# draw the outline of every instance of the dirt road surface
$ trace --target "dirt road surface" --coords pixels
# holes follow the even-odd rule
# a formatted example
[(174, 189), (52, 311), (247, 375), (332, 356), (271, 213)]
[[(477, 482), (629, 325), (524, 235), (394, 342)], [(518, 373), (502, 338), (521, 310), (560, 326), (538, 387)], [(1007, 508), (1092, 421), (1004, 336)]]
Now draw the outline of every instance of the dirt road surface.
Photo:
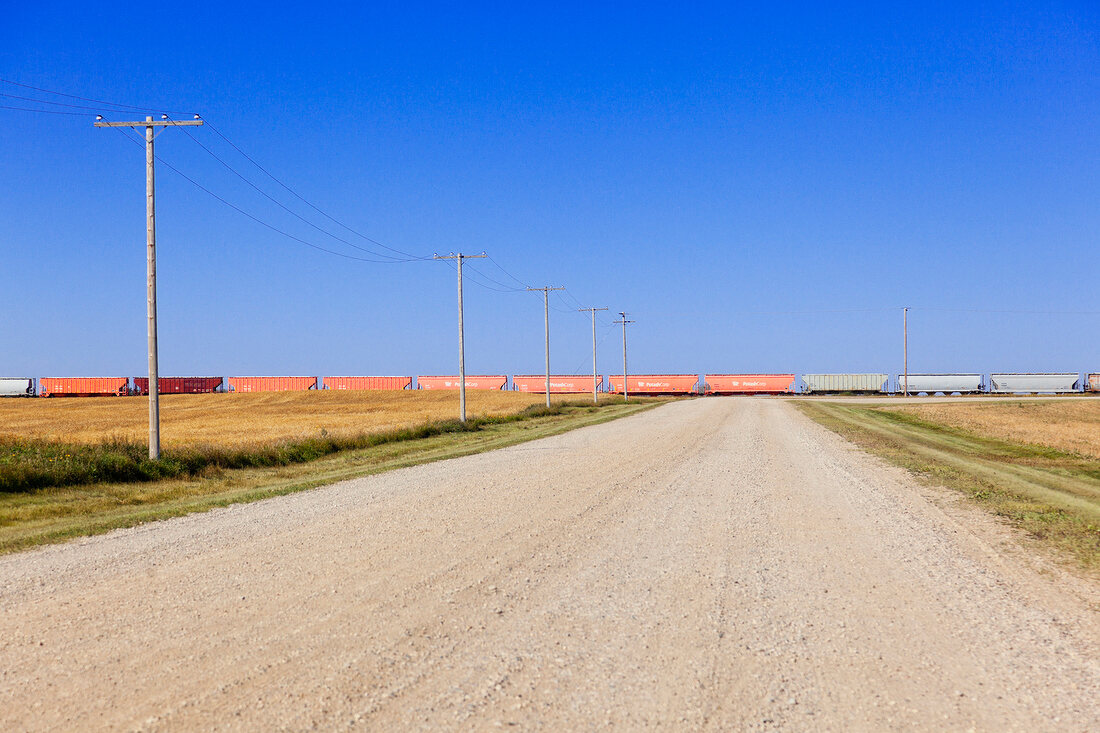
[(0, 730), (488, 729), (500, 726), (552, 730), (664, 728), (674, 730), (1096, 730), (1100, 725), (1100, 644), (1097, 585), (1032, 556), (997, 521), (855, 450), (780, 400), (710, 398), (675, 403), (625, 419), (491, 453), (415, 467), (318, 490), (122, 531), (0, 559)]

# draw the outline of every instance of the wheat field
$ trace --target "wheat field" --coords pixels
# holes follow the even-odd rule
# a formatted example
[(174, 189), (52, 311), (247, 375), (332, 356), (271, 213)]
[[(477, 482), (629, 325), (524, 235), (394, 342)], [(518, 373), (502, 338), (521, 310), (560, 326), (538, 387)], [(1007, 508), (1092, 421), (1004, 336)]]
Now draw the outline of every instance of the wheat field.
[[(457, 418), (459, 395), (453, 391), (405, 391), (327, 391), (184, 395), (163, 395), (160, 399), (162, 441), (165, 446), (204, 445), (236, 447), (321, 436), (350, 436)], [(91, 398), (19, 399), (0, 400), (0, 436), (82, 443), (94, 443), (113, 438), (144, 443), (148, 435), (148, 399), (140, 397), (95, 397)], [(501, 391), (468, 390), (466, 411), (471, 418), (514, 414), (545, 399), (543, 395)], [(561, 398), (573, 400), (578, 396), (572, 395)]]
[(925, 420), (958, 428), (981, 435), (1019, 443), (1038, 445), (1100, 459), (1100, 399), (1050, 399), (977, 403), (973, 402), (955, 402), (939, 404), (923, 404), (888, 408), (892, 411), (909, 414)]

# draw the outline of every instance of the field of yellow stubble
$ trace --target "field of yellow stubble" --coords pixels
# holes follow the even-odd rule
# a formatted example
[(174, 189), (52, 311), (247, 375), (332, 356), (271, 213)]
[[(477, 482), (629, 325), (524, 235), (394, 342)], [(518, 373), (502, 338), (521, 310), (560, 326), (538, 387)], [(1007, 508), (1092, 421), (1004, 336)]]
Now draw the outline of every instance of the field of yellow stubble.
[(977, 434), (1013, 442), (1043, 446), (1100, 459), (1100, 399), (1050, 399), (1046, 400), (922, 404), (890, 408), (925, 420), (958, 428)]
[[(162, 395), (160, 402), (163, 443), (167, 446), (210, 444), (226, 447), (248, 445), (329, 435), (357, 435), (457, 418), (459, 397), (456, 391), (325, 391), (234, 394)], [(0, 435), (68, 442), (94, 443), (113, 438), (144, 443), (148, 435), (148, 399), (141, 397), (96, 397), (86, 398), (16, 399), (0, 400)], [(473, 418), (514, 414), (545, 399), (542, 395), (500, 391), (468, 390), (467, 395), (467, 414)]]

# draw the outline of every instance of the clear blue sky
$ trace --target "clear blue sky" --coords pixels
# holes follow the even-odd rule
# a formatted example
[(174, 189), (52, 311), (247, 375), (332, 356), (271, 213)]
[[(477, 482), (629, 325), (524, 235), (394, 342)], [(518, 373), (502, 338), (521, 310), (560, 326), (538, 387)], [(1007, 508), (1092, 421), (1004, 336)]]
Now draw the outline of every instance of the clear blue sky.
[[(816, 3), (773, 9), (694, 4), (689, 7), (575, 4), (531, 11), (516, 3), (417, 5), (152, 4), (145, 7), (58, 2), (8, 4), (0, 31), (0, 78), (69, 94), (179, 112), (196, 111), (266, 168), (332, 216), (383, 243), (418, 255), (483, 250), (525, 283), (568, 286), (551, 315), (555, 372), (586, 371), (591, 350), (588, 322), (571, 300), (630, 311), (632, 372), (900, 370), (902, 305), (911, 305), (911, 371), (1100, 370), (1098, 262), (1100, 258), (1100, 13), (1094, 3), (947, 3), (903, 10), (869, 2), (832, 11)], [(444, 263), (369, 264), (323, 254), (258, 226), (163, 167), (158, 172), (161, 367), (164, 374), (452, 374), (456, 369), (455, 272)], [(2, 259), (0, 373), (11, 376), (142, 374), (145, 368), (144, 154), (117, 131), (92, 128), (92, 118), (0, 110), (0, 252)], [(489, 290), (467, 281), (467, 362), (470, 373), (539, 373), (543, 363), (542, 296)], [(158, 137), (157, 154), (208, 188), (274, 226), (323, 246), (361, 254), (294, 219), (242, 183), (178, 129)], [(369, 247), (290, 197), (206, 127), (191, 132), (244, 175), (315, 224)], [(619, 332), (601, 324), (601, 372), (619, 369)], [(2, 93), (77, 104), (85, 103), (0, 83)], [(471, 268), (508, 284), (509, 277), (482, 260)], [(0, 104), (88, 112), (0, 97)]]

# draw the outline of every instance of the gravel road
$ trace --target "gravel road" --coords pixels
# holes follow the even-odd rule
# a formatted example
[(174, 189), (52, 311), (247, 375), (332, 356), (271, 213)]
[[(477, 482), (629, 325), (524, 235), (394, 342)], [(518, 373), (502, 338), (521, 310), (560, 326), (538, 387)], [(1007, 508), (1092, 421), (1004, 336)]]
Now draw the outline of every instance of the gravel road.
[(670, 404), (632, 417), (491, 453), (437, 463), (0, 558), (0, 730), (484, 729), (498, 726), (553, 730), (666, 728), (688, 730), (1095, 730), (1100, 728), (1100, 587), (1028, 552), (1000, 523), (940, 490), (924, 487), (805, 419), (790, 403), (764, 398), (711, 398)]

